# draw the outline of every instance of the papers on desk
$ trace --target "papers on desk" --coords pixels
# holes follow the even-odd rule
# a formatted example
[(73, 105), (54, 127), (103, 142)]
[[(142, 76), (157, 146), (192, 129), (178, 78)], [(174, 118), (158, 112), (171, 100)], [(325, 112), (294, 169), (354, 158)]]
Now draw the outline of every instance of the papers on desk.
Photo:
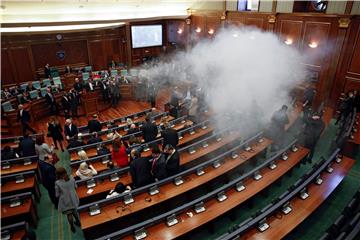
[(87, 194), (92, 194), (93, 190), (94, 191), (91, 187), (89, 190), (88, 188)]

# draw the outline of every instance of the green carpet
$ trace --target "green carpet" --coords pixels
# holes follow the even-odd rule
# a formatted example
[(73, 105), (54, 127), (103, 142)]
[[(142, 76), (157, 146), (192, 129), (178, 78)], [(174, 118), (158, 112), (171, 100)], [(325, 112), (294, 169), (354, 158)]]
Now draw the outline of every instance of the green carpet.
[[(316, 147), (312, 164), (301, 165), (301, 168), (295, 168), (291, 177), (287, 176), (283, 178), (281, 186), (274, 185), (269, 188), (268, 192), (268, 196), (259, 195), (254, 197), (254, 208), (250, 209), (243, 205), (233, 210), (236, 220), (232, 221), (226, 217), (221, 217), (214, 221), (214, 226), (216, 226), (216, 233), (211, 233), (205, 228), (198, 229), (191, 234), (191, 239), (203, 240), (214, 239), (227, 232), (231, 227), (236, 225), (243, 221), (268, 204), (284, 192), (289, 187), (294, 183), (319, 160), (321, 156), (328, 157), (330, 153), (331, 140), (334, 139), (336, 129), (333, 120), (320, 139)], [(308, 218), (291, 233), (285, 239), (296, 239), (305, 240), (318, 239), (336, 219), (360, 186), (360, 155), (358, 152), (356, 163), (349, 173), (338, 187), (328, 199)], [(38, 227), (36, 231), (39, 240), (46, 239), (61, 239), (80, 240), (84, 239), (83, 235), (80, 228), (76, 227), (76, 233), (71, 232), (65, 215), (58, 213), (51, 203), (45, 189), (41, 186), (42, 197), (38, 209), (40, 219)], [(58, 152), (60, 159), (56, 166), (63, 166), (70, 174), (70, 156), (68, 152)]]

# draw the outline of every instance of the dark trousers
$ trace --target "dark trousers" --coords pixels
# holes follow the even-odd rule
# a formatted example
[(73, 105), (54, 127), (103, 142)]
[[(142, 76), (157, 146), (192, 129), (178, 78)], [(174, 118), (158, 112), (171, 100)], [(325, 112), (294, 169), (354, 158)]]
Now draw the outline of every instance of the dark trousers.
[(78, 115), (77, 106), (75, 106), (71, 108), (72, 115), (73, 119), (74, 117), (78, 117)]
[(63, 147), (62, 140), (57, 139), (53, 138), (53, 140), (56, 150), (58, 147), (57, 146), (57, 142), (58, 142), (62, 151), (63, 151)]
[(115, 105), (116, 107), (119, 101), (119, 97), (117, 96), (113, 96), (112, 99), (112, 104), (113, 108)]
[(56, 209), (58, 206), (58, 198), (56, 196), (55, 191), (55, 187), (49, 187), (47, 188), (46, 188), (48, 192), (49, 197), (52, 203), (53, 203)]
[(25, 135), (26, 131), (27, 130), (31, 131), (34, 135), (36, 132), (33, 128), (30, 127), (29, 123), (24, 123), (23, 121), (22, 125), (23, 135)]

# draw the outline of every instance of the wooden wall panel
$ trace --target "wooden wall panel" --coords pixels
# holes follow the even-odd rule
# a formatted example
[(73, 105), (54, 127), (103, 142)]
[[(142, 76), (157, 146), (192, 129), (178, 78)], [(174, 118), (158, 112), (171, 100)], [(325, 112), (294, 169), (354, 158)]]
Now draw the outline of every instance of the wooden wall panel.
[(298, 48), (299, 50), (300, 45), (302, 42), (302, 35), (303, 21), (287, 20), (283, 20), (279, 22), (280, 27), (279, 28), (278, 33), (283, 41), (287, 40), (291, 40), (292, 41), (292, 45)]
[(31, 66), (29, 53), (27, 48), (25, 47), (15, 47), (17, 48), (12, 48), (10, 49), (11, 53), (11, 57), (13, 58), (13, 63), (16, 70), (16, 78), (18, 83), (23, 82), (30, 81), (34, 80), (33, 73)]
[(353, 50), (353, 54), (351, 58), (349, 69), (349, 72), (356, 73), (356, 74), (360, 74), (360, 27), (357, 28), (356, 38), (354, 42), (355, 42)]
[(12, 73), (12, 72), (9, 55), (8, 54), (8, 50), (6, 49), (2, 49), (1, 52), (1, 83), (2, 85), (11, 84), (15, 83), (15, 79)]
[(89, 50), (89, 54), (91, 57), (91, 65), (92, 65), (94, 70), (98, 70), (102, 69), (107, 68), (107, 63), (105, 59), (103, 47), (103, 41), (99, 40), (95, 40), (93, 41), (89, 41), (88, 44)]
[[(48, 62), (52, 66), (57, 66), (70, 64), (81, 63), (89, 63), (88, 56), (86, 41), (64, 41), (56, 43), (35, 44), (31, 46), (34, 60), (35, 68), (43, 68)], [(57, 53), (59, 52), (64, 52), (65, 54), (64, 60), (57, 57)]]
[(262, 18), (255, 18), (250, 17), (246, 18), (245, 24), (249, 26), (253, 26), (259, 28), (259, 29), (263, 29), (264, 27), (264, 19)]
[[(187, 40), (188, 28), (186, 25), (185, 21), (181, 20), (175, 21), (177, 20), (172, 20), (174, 21), (168, 21), (167, 30), (167, 34), (168, 40), (170, 43), (174, 43), (183, 46), (181, 45), (185, 45)], [(178, 33), (178, 30), (181, 30), (181, 33)]]

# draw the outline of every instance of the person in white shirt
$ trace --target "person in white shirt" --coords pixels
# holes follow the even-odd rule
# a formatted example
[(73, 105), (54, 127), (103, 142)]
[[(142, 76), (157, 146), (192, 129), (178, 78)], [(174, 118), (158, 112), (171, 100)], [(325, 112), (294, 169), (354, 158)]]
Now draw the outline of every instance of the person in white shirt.
[(76, 174), (81, 180), (86, 179), (92, 178), (95, 175), (97, 175), (97, 171), (95, 169), (92, 165), (88, 165), (86, 162), (82, 162), (79, 167), (79, 168), (76, 172)]
[(123, 193), (130, 192), (131, 188), (130, 186), (126, 186), (122, 183), (120, 182), (118, 183), (117, 183), (114, 189), (110, 190), (109, 194), (106, 197), (106, 199), (114, 197), (119, 195)]

